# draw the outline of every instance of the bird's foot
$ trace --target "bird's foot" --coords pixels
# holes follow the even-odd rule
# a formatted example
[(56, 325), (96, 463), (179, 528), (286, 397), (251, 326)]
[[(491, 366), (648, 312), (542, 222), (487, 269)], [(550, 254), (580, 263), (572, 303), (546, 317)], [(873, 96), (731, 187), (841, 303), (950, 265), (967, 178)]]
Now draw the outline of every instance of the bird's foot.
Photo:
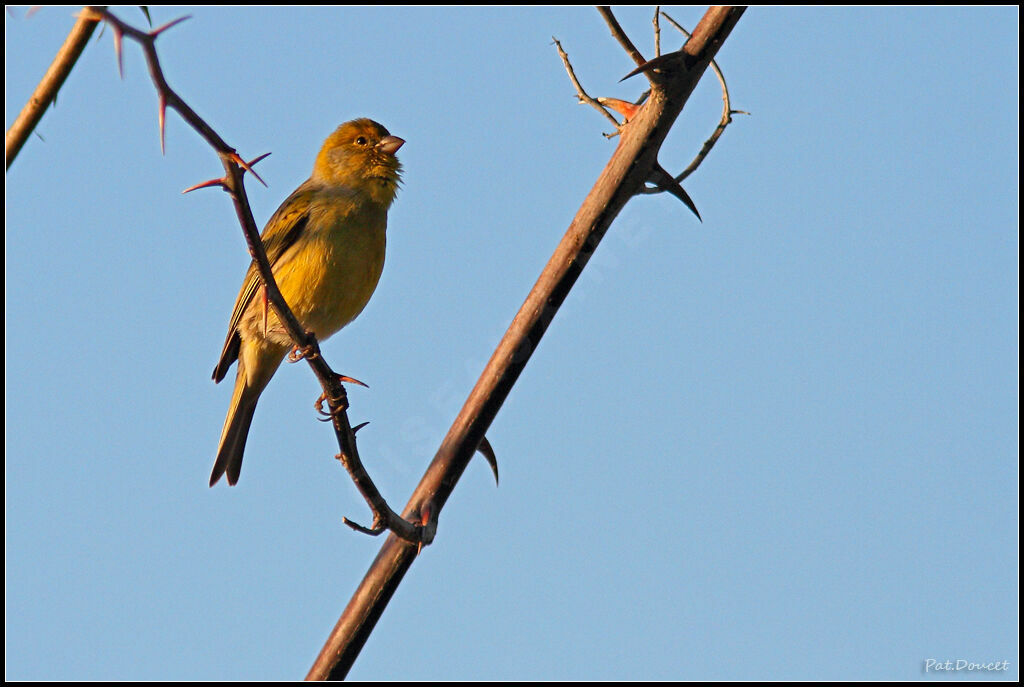
[(315, 335), (311, 332), (306, 332), (306, 343), (302, 346), (297, 345), (288, 353), (287, 358), (289, 362), (294, 363), (304, 359), (312, 359), (320, 355), (319, 347)]
[[(315, 402), (315, 407), (318, 413), (324, 417), (326, 421), (333, 418), (339, 414), (345, 412), (349, 407), (347, 396), (343, 386), (340, 389), (341, 393), (336, 397), (329, 398), (326, 391), (319, 396)], [(344, 375), (339, 375), (335, 375), (340, 383), (353, 383), (368, 388), (366, 384), (357, 379)], [(324, 410), (323, 406), (326, 401), (332, 410)]]

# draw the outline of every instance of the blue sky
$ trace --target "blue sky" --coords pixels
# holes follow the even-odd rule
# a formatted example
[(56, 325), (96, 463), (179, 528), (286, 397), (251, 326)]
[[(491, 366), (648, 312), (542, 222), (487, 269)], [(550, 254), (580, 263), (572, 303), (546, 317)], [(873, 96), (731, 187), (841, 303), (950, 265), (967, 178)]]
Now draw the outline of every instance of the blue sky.
[[(498, 490), (482, 460), (470, 465), (441, 519), (439, 535), (410, 571), (349, 676), (364, 679), (1018, 679), (1019, 15), (1017, 8), (754, 8), (744, 15), (719, 54), (736, 107), (753, 113), (737, 119), (686, 187), (704, 216), (701, 225), (670, 196), (637, 197), (615, 222), (489, 431), (503, 470)], [(284, 367), (260, 401), (238, 487), (206, 487), (231, 388), (209, 380), (248, 258), (228, 197), (212, 189), (183, 196), (180, 190), (221, 173), (216, 156), (172, 113), (165, 157), (159, 153), (155, 96), (137, 46), (126, 44), (124, 82), (120, 81), (108, 31), (89, 45), (50, 112), (6, 175), (5, 673), (8, 679), (296, 679), (304, 675), (380, 543), (344, 528), (341, 517), (368, 520), (365, 505), (336, 460), (331, 430), (314, 420), (315, 379), (304, 365)], [(488, 357), (613, 149), (606, 121), (576, 101), (550, 37), (560, 38), (590, 94), (634, 99), (644, 84), (618, 80), (633, 67), (593, 8), (152, 9), (155, 24), (193, 14), (159, 41), (168, 79), (184, 98), (245, 156), (274, 152), (258, 169), (270, 187), (248, 186), (260, 225), (309, 172), (321, 141), (343, 120), (369, 115), (403, 138), (404, 186), (389, 216), (389, 253), (380, 286), (363, 315), (323, 347), (332, 366), (371, 385), (350, 392), (363, 460), (393, 507), (403, 506)], [(70, 8), (6, 13), (6, 123), (12, 122), (72, 25)], [(682, 169), (715, 126), (722, 103), (710, 74), (697, 90), (660, 153), (667, 169)], [(617, 15), (642, 52), (652, 55), (651, 8), (622, 8)], [(924, 673), (925, 660), (1010, 661), (1006, 672)], [(704, 10), (666, 8), (691, 29)], [(143, 26), (143, 14), (129, 7), (118, 14)], [(663, 45), (680, 44), (666, 26)]]

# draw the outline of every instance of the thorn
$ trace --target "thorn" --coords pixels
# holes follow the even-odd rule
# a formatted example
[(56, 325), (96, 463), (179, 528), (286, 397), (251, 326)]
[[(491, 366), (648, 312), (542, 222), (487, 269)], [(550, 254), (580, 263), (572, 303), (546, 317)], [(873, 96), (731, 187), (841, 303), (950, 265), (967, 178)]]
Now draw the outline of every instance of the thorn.
[(681, 56), (681, 51), (665, 54), (654, 58), (641, 65), (622, 78), (620, 82), (630, 78), (640, 73), (644, 73), (653, 71), (679, 61)]
[(253, 175), (254, 178), (258, 181), (266, 188), (268, 187), (266, 183), (252, 168), (253, 165), (270, 155), (272, 153), (267, 153), (255, 158), (251, 162), (242, 164), (243, 168)]
[(147, 22), (150, 27), (152, 26), (152, 22), (148, 7), (149, 6), (140, 6), (140, 9), (146, 18)]
[(165, 132), (166, 110), (167, 101), (162, 92), (159, 96), (158, 110), (158, 114), (161, 154), (165, 156)]
[[(420, 525), (426, 529), (431, 521), (431, 519), (433, 508), (433, 501), (426, 503), (421, 510), (420, 519)], [(417, 544), (417, 556), (421, 553), (424, 546), (424, 541), (421, 539)]]
[(634, 117), (636, 113), (640, 110), (642, 106), (614, 98), (597, 97), (597, 102), (614, 110), (623, 116), (627, 122)]
[(371, 423), (368, 421), (365, 422), (361, 423), (360, 424), (353, 427), (352, 428), (353, 435), (359, 431), (361, 429)]
[(495, 453), (488, 440), (485, 435), (481, 441), (477, 448), (477, 452), (481, 453), (485, 458), (490, 466), (494, 475), (497, 487), (499, 482), (498, 465)]
[(424, 526), (430, 521), (430, 517), (432, 513), (433, 506), (433, 502), (431, 501), (425, 504), (421, 510), (420, 517), (420, 524)]
[(663, 191), (666, 191), (673, 195), (683, 202), (697, 217), (702, 223), (702, 219), (693, 201), (677, 180), (659, 165), (656, 165), (648, 181)]
[(112, 28), (113, 40), (120, 78), (124, 81), (123, 55), (122, 46), (122, 31), (116, 26)]
[(225, 187), (225, 182), (223, 178), (216, 178), (197, 184), (182, 191), (183, 194), (202, 188), (205, 188), (215, 186)]
[(359, 385), (365, 388), (369, 388), (368, 385), (361, 381), (351, 377), (344, 375), (339, 374), (337, 377), (339, 382), (346, 383), (351, 383)]
[(178, 24), (191, 18), (191, 15), (186, 15), (170, 22), (150, 32), (149, 31), (149, 36), (155, 39), (163, 32)]
[(264, 159), (270, 156), (273, 153), (269, 152), (256, 157), (252, 160), (247, 163), (250, 167), (253, 166)]
[(267, 185), (257, 173), (252, 169), (251, 165), (252, 165), (268, 156), (270, 153), (265, 154), (255, 159), (249, 163), (245, 162), (236, 152), (231, 152), (230, 159), (241, 167), (245, 171), (250, 173), (263, 185), (267, 188)]

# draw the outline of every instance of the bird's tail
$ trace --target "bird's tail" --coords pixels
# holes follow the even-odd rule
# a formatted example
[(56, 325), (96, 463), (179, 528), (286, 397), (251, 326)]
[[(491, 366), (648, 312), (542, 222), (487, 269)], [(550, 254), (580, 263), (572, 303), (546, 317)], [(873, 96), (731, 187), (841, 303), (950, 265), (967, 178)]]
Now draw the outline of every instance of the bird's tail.
[(287, 347), (268, 346), (261, 343), (248, 345), (243, 341), (239, 350), (236, 382), (220, 440), (216, 461), (210, 479), (211, 487), (226, 473), (229, 485), (234, 485), (238, 481), (246, 442), (255, 409), (260, 396), (281, 363)]
[[(220, 433), (220, 444), (217, 448), (217, 462), (213, 464), (213, 471), (210, 475), (210, 486), (216, 484), (221, 475), (227, 473), (227, 483), (232, 485), (237, 482), (242, 471), (242, 457), (246, 449), (246, 440), (249, 436), (249, 427), (253, 421), (253, 415), (256, 411), (256, 402), (269, 380), (269, 376), (257, 375), (255, 380), (248, 374), (245, 357), (239, 357), (238, 377), (234, 380), (234, 390), (231, 394), (231, 404), (227, 406), (227, 416), (224, 420), (224, 428)], [(269, 371), (271, 376), (276, 366)], [(263, 367), (257, 364), (257, 370)]]
[(245, 372), (240, 365), (231, 401), (221, 435), (216, 461), (210, 479), (211, 488), (226, 472), (228, 485), (235, 485), (239, 477), (247, 437), (260, 393), (263, 388), (254, 388), (249, 385)]

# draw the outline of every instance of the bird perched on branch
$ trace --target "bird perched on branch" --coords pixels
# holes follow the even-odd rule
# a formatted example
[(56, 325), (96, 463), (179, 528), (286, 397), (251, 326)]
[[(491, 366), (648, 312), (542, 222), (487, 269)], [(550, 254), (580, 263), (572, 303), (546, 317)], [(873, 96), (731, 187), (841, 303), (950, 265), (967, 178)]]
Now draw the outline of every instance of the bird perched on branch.
[[(364, 118), (344, 123), (326, 139), (315, 161), (312, 175), (284, 201), (265, 227), (261, 237), (280, 292), (304, 329), (323, 341), (353, 320), (365, 307), (377, 285), (384, 263), (387, 212), (395, 197), (402, 167), (394, 155), (405, 142), (376, 122)], [(239, 477), (245, 444), (258, 398), (286, 355), (295, 344), (266, 300), (256, 266), (250, 265), (232, 313), (225, 345), (212, 377), (217, 383), (224, 379), (231, 364), (238, 360), (236, 381), (210, 480), (211, 487), (226, 473), (228, 484), (234, 485)]]

